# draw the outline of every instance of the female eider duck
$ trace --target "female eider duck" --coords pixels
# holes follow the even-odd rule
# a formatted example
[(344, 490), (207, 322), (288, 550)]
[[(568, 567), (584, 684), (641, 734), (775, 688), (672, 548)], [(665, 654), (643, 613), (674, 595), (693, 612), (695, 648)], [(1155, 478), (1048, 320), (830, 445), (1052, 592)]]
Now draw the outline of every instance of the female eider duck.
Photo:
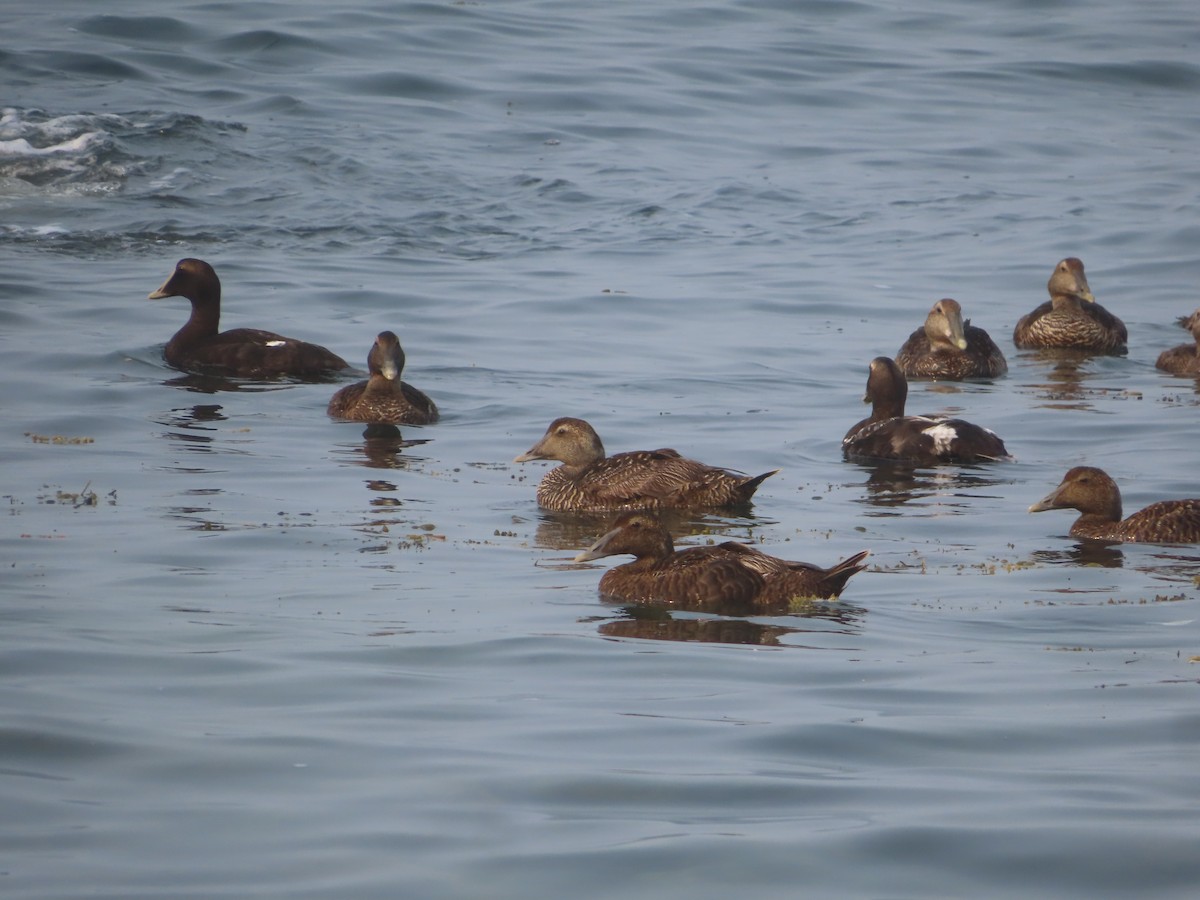
[(922, 327), (911, 334), (896, 356), (896, 361), (905, 376), (934, 379), (961, 380), (972, 378), (993, 378), (1006, 374), (1008, 367), (1004, 355), (985, 330), (971, 325), (969, 320), (963, 321), (961, 305), (953, 299), (945, 298), (934, 304)]
[(1193, 334), (1194, 343), (1180, 345), (1162, 352), (1156, 362), (1156, 368), (1177, 375), (1200, 376), (1200, 308), (1181, 323)]
[(748, 503), (761, 483), (779, 470), (751, 477), (683, 457), (673, 449), (625, 452), (606, 457), (601, 440), (591, 425), (582, 419), (563, 417), (552, 422), (543, 437), (528, 451), (513, 461), (556, 460), (564, 463), (544, 476), (537, 490), (537, 502), (544, 508), (552, 510), (591, 511), (633, 509), (691, 508), (734, 506)]
[(403, 424), (424, 425), (436, 422), (440, 415), (433, 401), (421, 391), (401, 379), (405, 362), (405, 355), (397, 336), (392, 331), (384, 331), (377, 336), (368, 356), (369, 379), (342, 388), (336, 392), (328, 404), (328, 416), (353, 421), (396, 425)]
[(156, 290), (148, 295), (149, 300), (182, 295), (190, 301), (192, 308), (189, 320), (166, 344), (163, 357), (170, 366), (187, 371), (247, 378), (272, 378), (284, 376), (313, 379), (322, 379), (349, 367), (345, 360), (323, 347), (262, 330), (241, 328), (219, 332), (221, 292), (220, 282), (212, 266), (202, 260), (187, 258), (180, 260), (171, 276)]
[(1020, 319), (1014, 329), (1013, 340), (1017, 347), (1024, 349), (1060, 348), (1122, 355), (1126, 351), (1127, 329), (1123, 322), (1096, 302), (1088, 284), (1081, 260), (1072, 257), (1064, 259), (1058, 263), (1047, 285), (1051, 298)]
[(1102, 469), (1086, 466), (1077, 466), (1068, 471), (1057, 488), (1042, 500), (1029, 507), (1029, 512), (1039, 512), (1053, 509), (1070, 508), (1078, 510), (1081, 514), (1068, 531), (1074, 537), (1110, 541), (1168, 543), (1200, 543), (1200, 499), (1185, 499), (1158, 501), (1123, 519), (1121, 494), (1117, 485)]
[(845, 457), (902, 461), (924, 466), (947, 462), (970, 463), (982, 460), (994, 461), (1011, 459), (1002, 440), (990, 430), (957, 418), (906, 415), (907, 381), (895, 362), (888, 357), (878, 357), (871, 362), (864, 401), (872, 404), (872, 415), (852, 426), (843, 439), (842, 445)]
[(600, 578), (599, 589), (604, 596), (623, 602), (666, 604), (693, 611), (703, 611), (731, 615), (775, 614), (788, 612), (793, 601), (812, 598), (837, 599), (851, 576), (864, 569), (869, 551), (862, 551), (826, 569), (812, 564), (779, 559), (735, 541), (675, 550), (671, 537), (655, 514), (639, 510), (622, 514), (614, 521), (610, 530), (574, 559), (580, 562), (621, 554), (632, 554), (636, 560), (611, 568)]

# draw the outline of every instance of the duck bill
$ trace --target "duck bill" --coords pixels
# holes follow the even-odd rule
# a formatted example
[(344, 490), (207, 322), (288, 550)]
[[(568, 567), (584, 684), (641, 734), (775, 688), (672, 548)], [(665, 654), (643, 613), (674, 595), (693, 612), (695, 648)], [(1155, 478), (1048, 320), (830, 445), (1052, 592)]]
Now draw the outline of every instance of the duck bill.
[(606, 545), (615, 535), (619, 533), (620, 529), (613, 529), (603, 535), (588, 548), (578, 554), (573, 561), (578, 562), (584, 562), (602, 558), (611, 554), (607, 553)]
[(176, 293), (172, 288), (172, 284), (173, 276), (165, 281), (158, 289), (148, 294), (147, 299), (154, 300), (168, 298), (176, 295)]
[(380, 372), (388, 381), (395, 381), (399, 374), (399, 369), (394, 360), (388, 358), (380, 365)]
[(1028, 508), (1028, 512), (1033, 513), (1055, 509), (1059, 508), (1057, 503), (1059, 490), (1057, 489), (1041, 500), (1035, 503)]
[(967, 350), (967, 343), (964, 326), (961, 316), (957, 315), (952, 315), (948, 317), (948, 336), (953, 346), (960, 350)]
[(542, 450), (542, 441), (536, 444), (524, 453), (514, 458), (513, 462), (519, 463), (547, 459)]

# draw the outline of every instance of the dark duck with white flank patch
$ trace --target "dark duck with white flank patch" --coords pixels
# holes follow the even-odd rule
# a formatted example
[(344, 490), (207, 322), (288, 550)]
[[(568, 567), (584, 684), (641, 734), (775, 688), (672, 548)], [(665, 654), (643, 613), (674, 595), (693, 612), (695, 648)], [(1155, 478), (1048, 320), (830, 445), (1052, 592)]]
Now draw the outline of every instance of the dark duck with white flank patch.
[(1011, 459), (1002, 440), (990, 430), (958, 418), (905, 415), (907, 381), (895, 362), (888, 357), (878, 357), (871, 362), (864, 401), (872, 404), (872, 414), (849, 429), (842, 441), (844, 455), (849, 458), (857, 458), (902, 461), (919, 465), (1007, 460)]
[(1156, 362), (1156, 368), (1177, 375), (1200, 376), (1200, 308), (1181, 323), (1190, 331), (1194, 339), (1193, 344), (1182, 344), (1162, 352)]
[(610, 530), (574, 559), (581, 562), (619, 554), (632, 554), (636, 560), (611, 568), (600, 578), (599, 589), (604, 596), (623, 602), (668, 604), (682, 609), (730, 615), (778, 614), (790, 612), (794, 601), (806, 599), (838, 599), (850, 577), (863, 570), (869, 551), (861, 551), (829, 568), (777, 558), (735, 541), (676, 550), (670, 535), (653, 512), (639, 511), (622, 514), (614, 521)]
[(1075, 537), (1117, 542), (1182, 543), (1200, 543), (1200, 499), (1181, 499), (1156, 502), (1122, 520), (1121, 493), (1115, 481), (1102, 470), (1094, 467), (1078, 466), (1068, 471), (1057, 488), (1042, 500), (1029, 507), (1029, 512), (1068, 508), (1077, 510), (1081, 513), (1068, 532)]
[(1020, 319), (1014, 329), (1013, 340), (1018, 348), (1028, 349), (1059, 348), (1110, 354), (1126, 353), (1127, 329), (1123, 322), (1094, 300), (1080, 259), (1071, 257), (1058, 262), (1047, 286), (1051, 298)]
[(212, 266), (202, 260), (186, 258), (180, 260), (172, 274), (148, 299), (182, 296), (189, 300), (192, 308), (189, 320), (166, 344), (163, 357), (170, 366), (190, 372), (248, 378), (290, 377), (321, 380), (349, 367), (345, 360), (323, 347), (263, 330), (241, 328), (220, 332), (221, 284)]
[(963, 321), (961, 305), (953, 299), (945, 298), (933, 305), (922, 328), (913, 332), (897, 354), (896, 361), (906, 377), (953, 380), (999, 377), (1007, 372), (1008, 368), (1004, 355), (985, 330), (971, 325), (969, 320)]
[(404, 424), (423, 425), (435, 423), (439, 416), (438, 408), (427, 395), (401, 379), (405, 363), (405, 355), (397, 336), (392, 331), (384, 331), (378, 335), (368, 355), (369, 379), (342, 388), (335, 393), (326, 410), (329, 416), (347, 420), (380, 424)]
[(748, 504), (760, 484), (778, 469), (752, 477), (689, 459), (670, 448), (619, 453), (607, 457), (599, 437), (591, 425), (582, 419), (563, 417), (553, 421), (540, 441), (513, 461), (556, 460), (564, 463), (544, 476), (537, 490), (537, 500), (540, 506), (553, 510), (591, 511), (636, 509), (697, 508), (735, 506)]

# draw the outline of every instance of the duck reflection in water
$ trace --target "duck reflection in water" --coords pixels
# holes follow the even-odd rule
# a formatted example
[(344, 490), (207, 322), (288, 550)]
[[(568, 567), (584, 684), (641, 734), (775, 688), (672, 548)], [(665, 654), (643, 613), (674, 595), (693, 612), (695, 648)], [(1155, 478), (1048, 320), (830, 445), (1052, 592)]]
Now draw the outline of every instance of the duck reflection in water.
[(678, 616), (662, 606), (630, 605), (621, 607), (621, 618), (603, 620), (596, 630), (601, 635), (610, 638), (734, 644), (777, 647), (798, 645), (785, 640), (791, 635), (808, 634), (847, 634), (865, 614), (866, 610), (843, 603), (835, 604), (811, 602), (805, 610), (791, 614), (846, 627), (803, 627), (765, 623), (743, 618), (714, 618), (702, 616)]
[(163, 380), (165, 386), (175, 387), (196, 393), (210, 394), (239, 392), (246, 393), (255, 393), (285, 390), (301, 382), (285, 380), (272, 382), (250, 381), (213, 374), (190, 373)]
[(982, 493), (1012, 479), (999, 476), (984, 466), (936, 467), (920, 467), (900, 462), (881, 461), (877, 462), (857, 461), (856, 465), (868, 473), (865, 496), (860, 501), (882, 509), (925, 506), (934, 507), (939, 514), (957, 514), (969, 512), (977, 498), (994, 495)]
[[(579, 547), (588, 546), (611, 527), (614, 515), (610, 512), (568, 512), (539, 509), (533, 541), (536, 547), (549, 550), (577, 552)], [(670, 509), (656, 512), (659, 520), (669, 533), (719, 536), (723, 539), (734, 538), (748, 542), (753, 540), (753, 529), (758, 526), (778, 524), (774, 520), (751, 515), (739, 516), (685, 509)]]
[(363, 443), (359, 445), (344, 445), (334, 451), (353, 464), (378, 469), (397, 469), (408, 468), (418, 457), (403, 455), (401, 451), (428, 443), (430, 439), (405, 439), (397, 426), (388, 424), (373, 423), (366, 426), (362, 433)]

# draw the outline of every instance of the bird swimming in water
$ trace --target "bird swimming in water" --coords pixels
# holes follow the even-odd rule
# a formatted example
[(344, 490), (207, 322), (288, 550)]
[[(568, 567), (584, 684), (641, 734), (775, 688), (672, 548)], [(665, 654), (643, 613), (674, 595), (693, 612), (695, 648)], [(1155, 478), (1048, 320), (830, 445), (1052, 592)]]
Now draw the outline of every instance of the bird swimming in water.
[(779, 614), (791, 611), (796, 601), (807, 599), (838, 599), (851, 576), (863, 570), (869, 551), (861, 551), (828, 568), (776, 558), (736, 541), (676, 550), (669, 533), (654, 513), (636, 510), (618, 516), (607, 533), (574, 558), (579, 562), (628, 553), (635, 557), (634, 561), (613, 567), (602, 576), (598, 590), (607, 597), (627, 603), (660, 603), (683, 609), (729, 615)]
[(1005, 374), (1009, 368), (1003, 354), (985, 330), (971, 325), (969, 320), (963, 321), (961, 305), (953, 299), (945, 298), (935, 303), (926, 318), (924, 325), (910, 335), (894, 359), (906, 377), (951, 380), (962, 380), (970, 378), (994, 378)]
[(1040, 501), (1029, 507), (1029, 512), (1040, 512), (1053, 509), (1072, 508), (1081, 513), (1068, 532), (1075, 537), (1108, 541), (1166, 543), (1200, 543), (1200, 499), (1183, 499), (1159, 501), (1123, 519), (1121, 493), (1115, 481), (1101, 469), (1087, 466), (1077, 466), (1068, 471), (1057, 488)]
[(893, 359), (878, 357), (871, 361), (864, 402), (872, 403), (872, 414), (849, 428), (842, 442), (844, 456), (851, 458), (902, 461), (924, 466), (946, 463), (1011, 460), (1002, 440), (990, 430), (958, 418), (906, 415), (907, 380)]
[(354, 421), (395, 425), (404, 424), (423, 425), (437, 422), (439, 415), (437, 407), (427, 395), (401, 379), (405, 363), (405, 354), (395, 333), (386, 330), (378, 335), (368, 355), (369, 379), (342, 388), (335, 393), (328, 404), (327, 413), (332, 417)]
[(544, 476), (537, 490), (537, 500), (540, 506), (553, 510), (593, 511), (631, 509), (697, 508), (736, 506), (748, 503), (761, 483), (779, 470), (774, 470), (752, 477), (689, 459), (670, 448), (627, 452), (606, 456), (601, 440), (591, 425), (582, 419), (563, 417), (552, 422), (543, 437), (531, 449), (515, 458), (514, 462), (556, 460), (563, 463)]
[(241, 328), (220, 332), (221, 284), (212, 266), (203, 260), (186, 258), (179, 261), (170, 277), (156, 290), (147, 295), (150, 300), (182, 295), (191, 302), (191, 314), (187, 322), (166, 344), (163, 357), (169, 365), (182, 370), (203, 374), (262, 379), (290, 376), (301, 379), (326, 380), (332, 375), (349, 367), (345, 360), (321, 346), (262, 330)]
[(1059, 261), (1047, 284), (1051, 298), (1020, 319), (1014, 330), (1013, 341), (1019, 349), (1060, 348), (1111, 354), (1126, 353), (1127, 329), (1123, 322), (1097, 302), (1089, 286), (1082, 262), (1077, 258), (1071, 257)]

